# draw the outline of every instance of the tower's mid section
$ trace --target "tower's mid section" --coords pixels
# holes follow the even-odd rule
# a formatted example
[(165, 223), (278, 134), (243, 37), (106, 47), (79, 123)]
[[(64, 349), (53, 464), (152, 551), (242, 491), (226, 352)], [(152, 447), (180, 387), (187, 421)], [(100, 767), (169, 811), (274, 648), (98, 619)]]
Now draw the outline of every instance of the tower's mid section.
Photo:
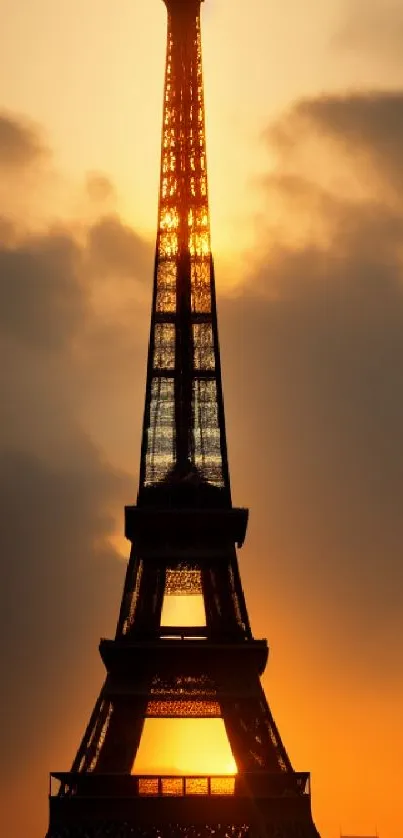
[[(107, 675), (70, 771), (52, 773), (49, 838), (248, 838), (320, 838), (312, 820), (309, 774), (294, 771), (269, 707), (260, 680), (268, 659), (267, 642), (253, 638), (236, 558), (246, 534), (248, 510), (232, 507), (228, 466), (216, 308), (214, 268), (211, 254), (200, 28), (200, 0), (166, 0), (168, 21), (158, 220), (139, 485), (137, 504), (125, 508), (125, 533), (131, 547), (115, 638), (101, 640), (100, 653)], [(237, 769), (233, 776), (136, 774), (135, 767), (147, 719), (221, 719)], [(177, 612), (165, 606), (181, 598), (198, 598), (203, 607), (193, 625), (178, 623)]]

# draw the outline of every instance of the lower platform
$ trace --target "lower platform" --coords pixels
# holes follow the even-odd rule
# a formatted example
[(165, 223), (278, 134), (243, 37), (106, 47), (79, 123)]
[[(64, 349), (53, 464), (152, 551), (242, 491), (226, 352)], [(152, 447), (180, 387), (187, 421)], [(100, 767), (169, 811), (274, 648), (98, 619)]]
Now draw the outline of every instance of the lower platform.
[(50, 790), (50, 825), (47, 838), (241, 838), (320, 838), (311, 817), (309, 774), (246, 774), (235, 777), (167, 777), (87, 774), (79, 775), (57, 773), (50, 776), (60, 785)]

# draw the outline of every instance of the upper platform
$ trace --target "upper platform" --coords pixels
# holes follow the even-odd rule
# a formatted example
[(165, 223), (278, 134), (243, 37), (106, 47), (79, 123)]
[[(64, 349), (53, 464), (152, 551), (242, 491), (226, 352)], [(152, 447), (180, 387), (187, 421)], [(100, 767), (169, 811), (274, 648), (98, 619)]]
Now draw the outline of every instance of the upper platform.
[(254, 672), (261, 676), (266, 666), (268, 657), (267, 640), (248, 640), (241, 642), (212, 642), (205, 639), (192, 638), (180, 639), (181, 638), (137, 641), (129, 640), (114, 640), (102, 638), (99, 647), (101, 658), (108, 672), (117, 676), (124, 675), (129, 683), (130, 673), (134, 673), (136, 679), (140, 671), (166, 671), (171, 673), (192, 671), (199, 672), (216, 672), (218, 676), (224, 672), (247, 673)]
[(248, 518), (248, 510), (241, 508), (217, 509), (201, 508), (160, 508), (152, 506), (126, 506), (125, 511), (125, 537), (142, 552), (159, 551), (169, 545), (176, 548), (185, 547), (191, 544), (205, 549), (223, 547), (236, 544), (240, 548), (245, 540)]

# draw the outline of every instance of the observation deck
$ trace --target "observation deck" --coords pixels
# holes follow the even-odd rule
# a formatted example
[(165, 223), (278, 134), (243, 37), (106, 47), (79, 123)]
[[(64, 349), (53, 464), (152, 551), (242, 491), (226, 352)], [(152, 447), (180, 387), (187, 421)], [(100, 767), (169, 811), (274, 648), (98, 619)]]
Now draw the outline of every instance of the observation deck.
[(161, 549), (166, 550), (170, 548), (188, 548), (190, 542), (195, 547), (208, 549), (237, 544), (241, 548), (245, 539), (248, 520), (248, 510), (243, 508), (187, 508), (166, 508), (147, 506), (125, 506), (125, 537), (135, 545), (141, 553), (161, 555)]
[(51, 818), (53, 822), (74, 823), (87, 818), (93, 823), (101, 822), (106, 818), (127, 821), (137, 825), (157, 824), (217, 824), (221, 823), (244, 824), (262, 820), (268, 823), (307, 821), (311, 820), (310, 773), (285, 773), (269, 774), (265, 772), (245, 773), (237, 775), (214, 775), (180, 776), (80, 774), (55, 772), (51, 774), (49, 791)]
[[(246, 640), (232, 643), (214, 642), (207, 639), (191, 638), (182, 634), (173, 639), (168, 637), (164, 639), (131, 641), (127, 639), (119, 640), (102, 639), (99, 648), (102, 660), (108, 672), (112, 674), (127, 673), (131, 671), (138, 673), (139, 668), (166, 670), (172, 673), (190, 665), (196, 671), (221, 671), (223, 666), (236, 672), (246, 668), (247, 671), (253, 670), (260, 675), (264, 672), (268, 657), (267, 640)], [(172, 633), (176, 630), (166, 629)]]

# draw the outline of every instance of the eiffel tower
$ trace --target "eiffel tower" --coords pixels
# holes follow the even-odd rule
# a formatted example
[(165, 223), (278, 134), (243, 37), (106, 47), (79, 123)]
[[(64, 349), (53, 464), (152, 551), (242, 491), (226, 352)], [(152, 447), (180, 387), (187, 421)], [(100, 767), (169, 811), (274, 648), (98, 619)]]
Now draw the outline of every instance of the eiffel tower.
[[(100, 641), (100, 652), (107, 674), (70, 772), (51, 773), (49, 838), (287, 838), (320, 838), (311, 817), (310, 774), (294, 772), (259, 680), (268, 661), (267, 641), (253, 638), (240, 579), (236, 548), (243, 547), (249, 511), (232, 506), (227, 453), (216, 307), (214, 269), (210, 241), (200, 23), (201, 0), (165, 0), (168, 16), (158, 220), (144, 418), (137, 504), (125, 508), (125, 533), (131, 548), (115, 638)], [(233, 776), (138, 776), (132, 773), (146, 718), (222, 718), (238, 772)], [(204, 598), (205, 620), (203, 626), (177, 626), (161, 624), (165, 596), (196, 594)]]

